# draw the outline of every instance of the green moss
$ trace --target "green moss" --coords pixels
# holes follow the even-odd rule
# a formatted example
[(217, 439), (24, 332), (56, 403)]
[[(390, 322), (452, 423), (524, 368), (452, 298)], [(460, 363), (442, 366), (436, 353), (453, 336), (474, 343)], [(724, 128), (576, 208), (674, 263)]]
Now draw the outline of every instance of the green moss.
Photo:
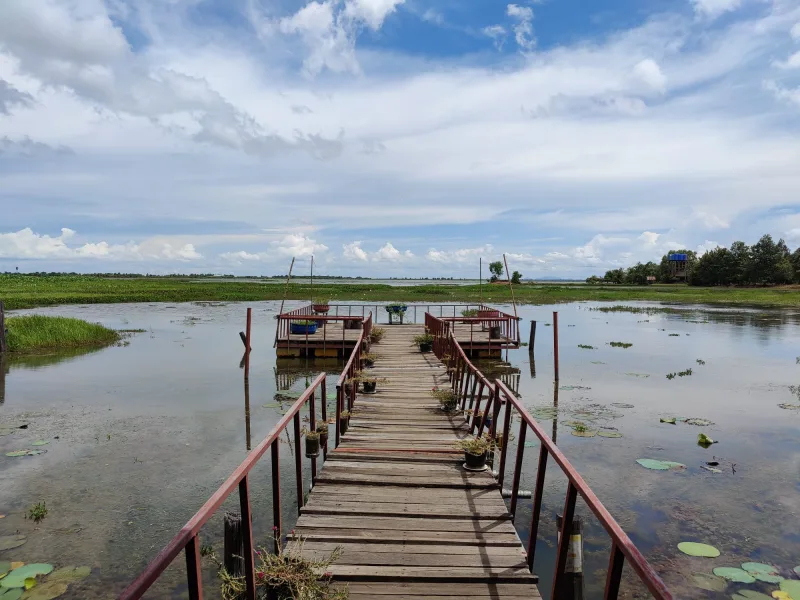
[(6, 322), (8, 330), (8, 344), (10, 352), (17, 353), (34, 353), (38, 351), (98, 347), (112, 344), (120, 341), (120, 334), (99, 324), (93, 323), (71, 318), (35, 315), (9, 317)]

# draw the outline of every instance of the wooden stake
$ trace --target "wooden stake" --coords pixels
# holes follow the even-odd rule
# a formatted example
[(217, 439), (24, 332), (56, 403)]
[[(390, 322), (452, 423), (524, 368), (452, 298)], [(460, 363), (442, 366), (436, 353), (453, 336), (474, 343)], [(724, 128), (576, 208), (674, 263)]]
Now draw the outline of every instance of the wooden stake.
[[(289, 288), (289, 284), (292, 272), (295, 261), (295, 257), (293, 257), (291, 262), (289, 271), (287, 277), (286, 285), (278, 316), (279, 317), (283, 312), (286, 296), (288, 293)], [(280, 321), (276, 327), (275, 339), (274, 346), (277, 346), (278, 337), (278, 333), (280, 329)], [(287, 337), (287, 348), (288, 346), (288, 335)]]
[(244, 573), (244, 543), (242, 527), (242, 518), (238, 513), (226, 512), (223, 519), (224, 529), (224, 546), (223, 563), (225, 568), (228, 573), (234, 576), (242, 576)]
[(553, 313), (554, 349), (554, 363), (555, 381), (559, 381), (559, 358), (558, 335), (558, 312), (554, 311)]
[(536, 332), (537, 323), (535, 320), (531, 320), (531, 328), (530, 332), (528, 350), (530, 355), (534, 355), (534, 347)]
[(7, 344), (5, 324), (4, 306), (4, 302), (0, 300), (0, 354), (7, 352)]
[(509, 271), (508, 265), (505, 253), (503, 255), (504, 262), (509, 284), (514, 311), (514, 316), (518, 319), (517, 309), (514, 297), (513, 286), (511, 282), (511, 275)]
[[(584, 600), (583, 553), (583, 522), (581, 516), (575, 516), (572, 522), (572, 526), (570, 538), (566, 570), (562, 577), (561, 586), (561, 593), (558, 597), (567, 600)], [(557, 528), (561, 532), (563, 519), (562, 515), (557, 515)]]

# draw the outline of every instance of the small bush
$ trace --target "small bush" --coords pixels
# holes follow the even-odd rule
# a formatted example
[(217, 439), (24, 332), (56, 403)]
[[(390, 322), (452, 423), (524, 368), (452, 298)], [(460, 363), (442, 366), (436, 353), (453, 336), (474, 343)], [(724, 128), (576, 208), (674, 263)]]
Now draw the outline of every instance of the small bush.
[(9, 352), (33, 352), (45, 350), (104, 346), (119, 342), (121, 338), (119, 333), (96, 323), (90, 323), (79, 319), (36, 315), (11, 317), (7, 320)]
[(590, 345), (580, 344), (577, 346), (582, 349), (594, 349), (596, 348)]
[(627, 349), (633, 345), (632, 343), (618, 342), (614, 341), (616, 342), (610, 342), (610, 346), (615, 347), (623, 348)]

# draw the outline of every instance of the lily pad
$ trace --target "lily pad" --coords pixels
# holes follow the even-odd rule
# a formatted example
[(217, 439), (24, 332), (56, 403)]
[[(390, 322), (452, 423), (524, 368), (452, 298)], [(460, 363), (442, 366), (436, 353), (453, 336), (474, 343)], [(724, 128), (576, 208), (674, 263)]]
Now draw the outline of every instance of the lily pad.
[(700, 426), (709, 426), (715, 424), (711, 421), (706, 419), (698, 418), (688, 418), (683, 421), (684, 422), (691, 425)]
[(664, 417), (660, 418), (660, 423), (672, 424), (676, 424), (676, 418), (672, 417)]
[(560, 387), (559, 386), (559, 390), (565, 391), (582, 390), (590, 390), (591, 388), (589, 387), (577, 385), (565, 385)]
[(726, 580), (707, 573), (693, 573), (692, 578), (696, 587), (707, 591), (718, 592), (723, 592), (727, 586)]
[(639, 373), (633, 372), (629, 372), (624, 375), (629, 376), (640, 378), (648, 378), (651, 376), (648, 374)]
[(777, 568), (772, 565), (762, 563), (749, 562), (741, 564), (743, 569), (752, 575), (758, 580), (768, 583), (780, 583), (784, 578), (780, 576)]
[(6, 456), (10, 457), (14, 457), (33, 456), (42, 454), (46, 453), (46, 450), (28, 449), (19, 450), (13, 451), (6, 453)]
[(0, 427), (0, 437), (9, 435), (15, 432), (17, 428), (5, 427)]
[(34, 578), (39, 575), (47, 575), (53, 571), (53, 566), (49, 564), (33, 563), (15, 569), (0, 581), (0, 587), (7, 588), (20, 588), (24, 587), (26, 578)]
[(692, 542), (680, 542), (677, 547), (680, 551), (690, 556), (699, 557), (714, 558), (720, 556), (720, 551), (716, 548), (708, 544)]
[(722, 470), (717, 468), (705, 465), (701, 465), (701, 468), (712, 473), (718, 474), (723, 472), (722, 471)]
[(43, 446), (48, 444), (51, 442), (44, 440), (37, 440), (30, 445), (35, 446)]
[(599, 432), (596, 430), (590, 430), (580, 431), (573, 429), (571, 432), (572, 435), (578, 437), (588, 438), (596, 436)]
[(24, 600), (53, 600), (64, 594), (68, 588), (68, 583), (61, 581), (48, 581), (33, 588), (25, 592), (24, 596)]
[(755, 578), (746, 571), (742, 569), (733, 567), (718, 567), (713, 570), (714, 575), (721, 577), (730, 581), (741, 583), (752, 583), (756, 581)]
[(19, 600), (23, 593), (23, 589), (17, 588), (12, 589), (0, 589), (0, 600)]
[[(789, 410), (796, 410), (800, 411), (800, 404), (794, 404), (780, 403), (782, 404), (778, 404), (778, 407), (782, 409)], [(1, 436), (3, 434), (1, 433), (0, 433)]]
[(759, 592), (746, 589), (742, 589), (744, 590), (739, 590), (736, 594), (732, 595), (733, 600), (771, 600), (771, 597)]
[(91, 568), (87, 566), (79, 567), (68, 566), (55, 571), (48, 576), (47, 581), (62, 581), (68, 583), (74, 583), (82, 580), (88, 577), (91, 572)]
[(600, 430), (597, 434), (598, 436), (606, 438), (621, 438), (624, 436), (620, 433), (615, 431), (604, 430)]
[(654, 470), (669, 470), (680, 471), (686, 469), (686, 465), (680, 463), (669, 461), (665, 461), (654, 459), (645, 458), (643, 459), (637, 459), (637, 463), (646, 468)]
[(795, 580), (785, 579), (780, 582), (780, 590), (789, 594), (792, 599), (800, 598), (800, 580)]
[(793, 569), (793, 570), (799, 577), (800, 575), (800, 566), (798, 566)]
[(618, 408), (629, 409), (634, 408), (634, 405), (627, 403), (615, 402), (610, 405)]
[(786, 592), (778, 590), (772, 592), (772, 597), (776, 600), (792, 600), (791, 596)]
[(26, 536), (19, 534), (14, 534), (16, 535), (0, 536), (0, 551), (16, 548), (24, 544), (27, 540)]
[(536, 442), (531, 442), (527, 441), (524, 443), (524, 447), (529, 448), (533, 448), (538, 447), (538, 443)]
[(698, 436), (697, 444), (705, 448), (707, 448), (711, 445), (718, 442), (701, 433)]

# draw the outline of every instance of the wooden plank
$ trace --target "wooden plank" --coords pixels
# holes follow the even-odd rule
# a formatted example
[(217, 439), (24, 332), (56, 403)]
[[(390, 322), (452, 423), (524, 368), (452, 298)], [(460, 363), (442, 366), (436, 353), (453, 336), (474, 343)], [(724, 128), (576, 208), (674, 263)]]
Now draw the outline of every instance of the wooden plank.
[(447, 566), (443, 567), (433, 566), (389, 566), (367, 565), (342, 565), (337, 563), (327, 567), (326, 572), (331, 574), (334, 580), (343, 579), (350, 581), (393, 581), (401, 580), (421, 582), (426, 581), (432, 581), (456, 583), (467, 582), (484, 582), (491, 581), (499, 583), (518, 581), (525, 581), (533, 583), (537, 580), (531, 575), (526, 566), (522, 567), (467, 567)]
[[(447, 553), (435, 554), (417, 554), (409, 552), (397, 553), (354, 552), (344, 547), (341, 556), (334, 565), (341, 566), (409, 567), (443, 567), (500, 570), (500, 569), (523, 570), (528, 574), (526, 556), (510, 556), (496, 555), (486, 556), (478, 554), (470, 555), (452, 555)], [(301, 555), (308, 560), (317, 561), (323, 561), (329, 556), (330, 552), (304, 547)]]
[(379, 530), (361, 530), (357, 529), (339, 530), (332, 528), (305, 526), (295, 528), (295, 535), (309, 541), (326, 541), (340, 543), (355, 541), (366, 543), (389, 544), (403, 544), (410, 543), (419, 544), (448, 545), (497, 546), (520, 547), (521, 543), (516, 534), (490, 532), (486, 533), (463, 532)]
[(430, 532), (436, 531), (457, 532), (469, 532), (475, 535), (491, 533), (505, 533), (517, 535), (513, 525), (505, 519), (472, 520), (409, 518), (403, 517), (390, 518), (376, 517), (344, 516), (301, 515), (298, 520), (295, 529), (309, 526), (317, 529), (324, 528), (337, 528), (341, 530), (357, 529), (396, 530), (411, 532), (415, 531)]
[[(442, 554), (472, 556), (500, 556), (525, 557), (525, 551), (520, 547), (488, 546), (452, 546), (408, 543), (404, 544), (375, 544), (352, 542), (341, 544), (329, 542), (312, 542), (304, 541), (301, 546), (317, 551), (331, 553), (337, 548), (342, 548), (347, 551), (373, 553), (400, 554), (406, 553), (415, 554)], [(299, 548), (299, 542), (291, 542), (288, 547), (290, 551)]]
[(347, 585), (350, 598), (364, 599), (378, 596), (387, 600), (404, 599), (414, 597), (451, 598), (458, 597), (481, 598), (512, 598), (516, 597), (533, 598), (541, 597), (535, 585), (524, 583), (501, 584), (493, 583), (466, 583), (456, 587), (449, 584), (399, 582), (390, 586), (384, 584), (361, 582), (354, 582)]
[(323, 515), (352, 515), (389, 517), (396, 516), (419, 518), (452, 518), (475, 519), (511, 519), (510, 515), (505, 509), (495, 510), (484, 508), (480, 509), (464, 505), (416, 504), (407, 504), (385, 503), (378, 506), (365, 506), (363, 502), (333, 503), (325, 503), (316, 501), (305, 506), (301, 510), (301, 514), (306, 515), (318, 514)]

